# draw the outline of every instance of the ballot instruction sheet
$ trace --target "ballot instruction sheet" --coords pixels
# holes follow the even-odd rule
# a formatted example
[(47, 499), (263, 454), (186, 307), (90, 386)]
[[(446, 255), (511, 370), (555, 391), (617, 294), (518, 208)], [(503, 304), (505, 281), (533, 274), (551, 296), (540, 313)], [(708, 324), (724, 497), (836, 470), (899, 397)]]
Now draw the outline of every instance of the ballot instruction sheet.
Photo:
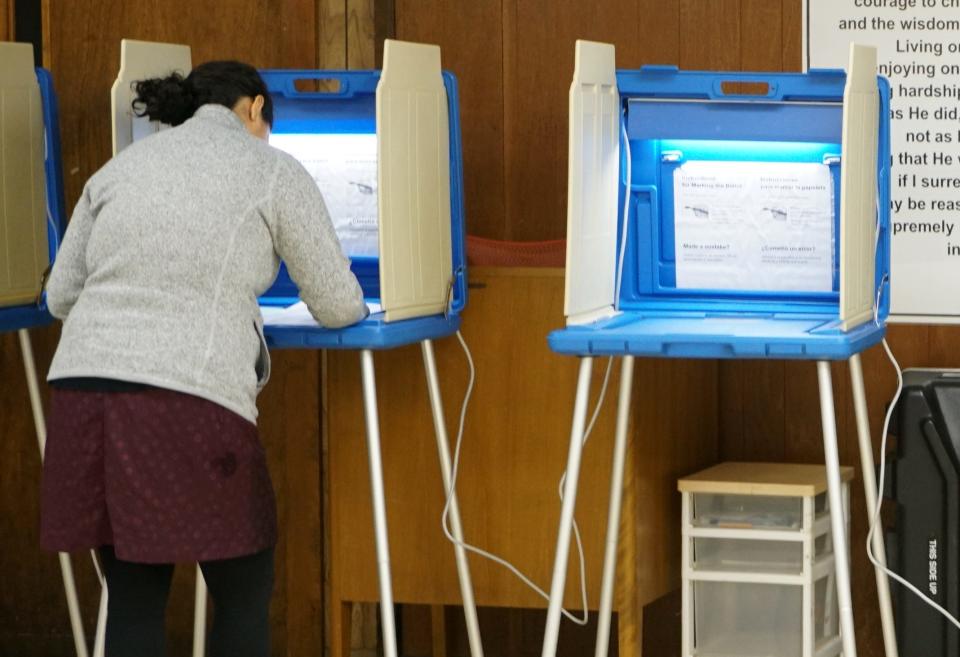
[(833, 185), (829, 166), (818, 163), (719, 161), (691, 161), (681, 165), (674, 172), (674, 211), (676, 274), (676, 288), (778, 291), (809, 291), (828, 292), (833, 289), (834, 252)]
[(303, 164), (320, 189), (342, 247), (347, 256), (377, 257), (379, 252), (377, 175), (377, 142), (375, 134), (302, 134), (274, 133), (270, 137), (270, 144), (290, 154)]

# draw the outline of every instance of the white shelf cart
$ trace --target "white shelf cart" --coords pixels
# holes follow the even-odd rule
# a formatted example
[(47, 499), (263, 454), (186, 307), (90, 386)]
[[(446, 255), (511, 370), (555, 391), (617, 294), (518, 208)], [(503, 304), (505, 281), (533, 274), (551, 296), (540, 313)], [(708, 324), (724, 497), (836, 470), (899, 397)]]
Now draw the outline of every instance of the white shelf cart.
[[(754, 463), (723, 463), (678, 481), (682, 499), (682, 656), (689, 657), (834, 657), (841, 654), (833, 546), (826, 467), (813, 465)], [(845, 466), (841, 471), (844, 522), (849, 529), (849, 485), (854, 469)]]

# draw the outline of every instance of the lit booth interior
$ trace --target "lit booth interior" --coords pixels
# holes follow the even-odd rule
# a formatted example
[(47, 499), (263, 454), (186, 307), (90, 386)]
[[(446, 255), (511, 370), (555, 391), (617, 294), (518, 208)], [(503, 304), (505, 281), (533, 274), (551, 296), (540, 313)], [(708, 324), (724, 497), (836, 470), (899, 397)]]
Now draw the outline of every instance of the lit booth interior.
[[(889, 306), (889, 141), (889, 88), (872, 73), (860, 99), (856, 90), (844, 104), (846, 77), (843, 71), (814, 71), (807, 74), (767, 74), (682, 72), (673, 67), (648, 67), (618, 72), (605, 91), (586, 91), (572, 102), (583, 103), (582, 123), (571, 122), (571, 144), (582, 156), (571, 155), (568, 221), (567, 329), (550, 335), (551, 348), (564, 353), (579, 351), (584, 331), (604, 330), (588, 347), (590, 353), (632, 353), (659, 356), (708, 357), (845, 358), (879, 341)], [(847, 140), (843, 138), (844, 112), (854, 115)]]

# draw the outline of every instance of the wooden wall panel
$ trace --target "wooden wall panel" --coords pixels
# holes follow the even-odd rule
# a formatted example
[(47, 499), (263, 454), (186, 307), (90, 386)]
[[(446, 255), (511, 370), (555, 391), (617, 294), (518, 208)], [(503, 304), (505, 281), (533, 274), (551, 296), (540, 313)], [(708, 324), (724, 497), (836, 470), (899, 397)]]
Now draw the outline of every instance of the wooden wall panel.
[(271, 380), (258, 402), (261, 411), (260, 428), (261, 438), (267, 450), (277, 499), (280, 537), (277, 547), (275, 592), (271, 611), (273, 654), (294, 656), (310, 653), (320, 654), (323, 647), (324, 610), (323, 581), (323, 515), (321, 493), (320, 367), (318, 354), (275, 350), (272, 354), (273, 369)]
[(501, 238), (507, 235), (504, 200), (504, 115), (502, 1), (498, 0), (479, 2), (467, 0), (396, 0), (396, 37), (403, 40), (433, 43), (441, 47), (443, 68), (454, 73), (458, 80), (462, 137), (464, 152), (464, 184), (467, 228), (469, 233), (486, 237)]
[(676, 479), (716, 463), (719, 457), (719, 448), (711, 439), (717, 430), (717, 364), (709, 361), (639, 359), (639, 373), (635, 384), (636, 405), (634, 437), (636, 444), (634, 449), (637, 547), (635, 568), (637, 573), (636, 594), (641, 608), (680, 586), (680, 499), (676, 489)]
[[(931, 326), (926, 328), (927, 366), (944, 368), (955, 367), (960, 360), (960, 327), (952, 326)], [(903, 336), (898, 336), (904, 345), (900, 348), (910, 353), (911, 348), (916, 349), (923, 341), (924, 333), (921, 327), (896, 327), (904, 332)], [(895, 354), (900, 354), (899, 349)]]
[(395, 0), (374, 0), (374, 37), (375, 59), (377, 68), (382, 67), (383, 49), (383, 43), (385, 39), (389, 39), (397, 38), (396, 25), (396, 4)]
[(802, 50), (803, 16), (802, 12), (803, 0), (781, 0), (782, 11), (781, 15), (783, 35), (782, 44), (782, 63), (784, 71), (802, 71)]
[[(317, 0), (316, 32), (317, 36), (317, 68), (342, 70), (347, 68), (347, 45), (346, 0)], [(328, 445), (325, 416), (321, 407), (321, 496), (323, 521), (322, 526), (322, 539), (320, 547), (323, 555), (329, 554), (329, 508)], [(331, 576), (328, 565), (328, 561), (324, 558), (322, 575), (324, 608), (323, 619), (323, 650), (328, 646), (331, 628), (331, 619), (325, 602), (330, 599), (331, 583)], [(322, 380), (324, 359), (321, 353), (321, 396), (324, 392)]]
[(783, 41), (785, 37), (782, 28), (782, 19), (783, 9), (780, 3), (767, 0), (740, 0), (740, 69), (750, 71), (783, 71)]
[(504, 56), (504, 140), (506, 232), (498, 237), (517, 240), (557, 239), (564, 237), (566, 225), (568, 93), (574, 65), (574, 42), (577, 38), (615, 43), (619, 62), (635, 60), (641, 20), (635, 0), (610, 0), (604, 3), (504, 0), (503, 48)]
[(269, 3), (252, 0), (223, 0), (188, 3), (165, 0), (132, 2), (117, 0), (83, 0), (75, 2), (44, 0), (47, 37), (45, 44), (45, 65), (52, 71), (60, 99), (62, 140), (67, 204), (72, 207), (86, 179), (110, 157), (110, 89), (119, 67), (119, 41), (124, 38), (185, 43), (192, 47), (193, 60), (197, 63), (213, 59), (238, 59), (262, 68), (314, 67), (317, 61), (316, 4), (313, 0), (285, 0)]
[(635, 45), (635, 61), (627, 59), (620, 62), (620, 56), (618, 52), (618, 66), (633, 68), (648, 64), (679, 65), (681, 34), (680, 30), (681, 8), (679, 1), (665, 2), (661, 0), (638, 0), (638, 32)]
[[(41, 473), (40, 456), (26, 386), (22, 357), (16, 333), (0, 334), (0, 472), (0, 574), (3, 584), (0, 600), (0, 655), (68, 655), (73, 647), (57, 557), (39, 550), (39, 498)], [(79, 555), (73, 560), (79, 574), (78, 591), (86, 605), (86, 621), (92, 623), (96, 592), (93, 578), (89, 575), (92, 568), (87, 555)], [(47, 371), (59, 333), (53, 329), (31, 331), (38, 373)]]
[(681, 22), (679, 26), (680, 42), (680, 55), (679, 64), (681, 68), (696, 70), (738, 70), (740, 65), (740, 0), (679, 0)]
[(0, 40), (13, 40), (14, 36), (14, 12), (15, 0), (0, 0)]
[(374, 36), (375, 32), (374, 7), (374, 0), (347, 0), (347, 29), (346, 38), (348, 46), (347, 53), (347, 69), (371, 69), (376, 67)]
[(346, 0), (317, 0), (317, 45), (318, 55), (316, 64), (317, 68), (332, 69), (345, 69), (347, 65), (347, 41), (346, 18), (347, 4)]

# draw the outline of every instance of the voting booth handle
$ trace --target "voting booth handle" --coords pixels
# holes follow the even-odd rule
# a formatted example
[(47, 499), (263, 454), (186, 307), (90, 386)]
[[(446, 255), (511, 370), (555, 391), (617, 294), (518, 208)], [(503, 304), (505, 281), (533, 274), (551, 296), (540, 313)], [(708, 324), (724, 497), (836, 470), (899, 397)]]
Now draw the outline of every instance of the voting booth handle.
[(339, 79), (329, 78), (322, 79), (308, 78), (299, 78), (294, 81), (294, 87), (299, 94), (310, 93), (314, 93), (322, 95), (337, 95), (344, 86)]
[(759, 76), (751, 75), (744, 75), (716, 81), (713, 86), (711, 96), (716, 99), (731, 99), (744, 98), (755, 99), (759, 97), (775, 100), (782, 100), (783, 96), (779, 86), (776, 82)]
[(287, 98), (352, 98), (358, 89), (350, 73), (346, 71), (297, 71), (292, 73), (283, 82), (280, 92)]

